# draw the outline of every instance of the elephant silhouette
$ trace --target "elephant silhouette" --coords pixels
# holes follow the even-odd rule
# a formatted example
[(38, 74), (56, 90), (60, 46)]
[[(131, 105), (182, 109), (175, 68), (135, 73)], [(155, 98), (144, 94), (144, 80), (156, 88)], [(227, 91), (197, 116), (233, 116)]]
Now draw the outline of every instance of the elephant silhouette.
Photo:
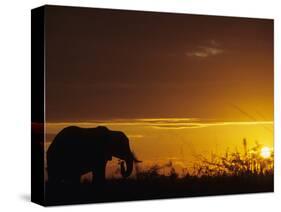
[(80, 178), (84, 173), (91, 172), (93, 173), (93, 178), (92, 182), (97, 184), (104, 183), (105, 179), (105, 170), (107, 161), (112, 160), (112, 156), (116, 157), (122, 160), (120, 164), (121, 175), (126, 178), (131, 175), (134, 162), (141, 162), (136, 159), (130, 148), (128, 137), (121, 131), (113, 131), (103, 126), (99, 126), (95, 128), (82, 128), (74, 126), (70, 126), (61, 130), (55, 137), (47, 152), (47, 159), (48, 181), (50, 183), (80, 183)]

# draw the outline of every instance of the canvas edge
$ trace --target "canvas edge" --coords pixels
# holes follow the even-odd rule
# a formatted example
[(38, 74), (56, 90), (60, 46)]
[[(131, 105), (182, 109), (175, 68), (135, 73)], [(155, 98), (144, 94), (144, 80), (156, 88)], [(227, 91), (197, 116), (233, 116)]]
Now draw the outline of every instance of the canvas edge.
[(45, 196), (44, 173), (44, 156), (45, 114), (45, 99), (44, 95), (45, 87), (45, 81), (44, 77), (45, 73), (45, 17), (45, 6), (40, 6), (42, 7), (35, 8), (31, 10), (31, 201), (40, 205), (45, 206)]

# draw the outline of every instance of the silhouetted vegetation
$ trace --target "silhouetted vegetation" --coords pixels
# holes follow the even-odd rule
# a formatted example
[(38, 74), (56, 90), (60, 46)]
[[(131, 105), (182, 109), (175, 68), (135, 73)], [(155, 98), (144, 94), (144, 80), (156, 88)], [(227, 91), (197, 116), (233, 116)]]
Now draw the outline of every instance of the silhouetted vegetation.
[(232, 153), (226, 150), (225, 156), (220, 156), (212, 153), (212, 157), (209, 160), (202, 156), (199, 156), (199, 162), (194, 165), (194, 171), (193, 175), (200, 176), (247, 176), (251, 175), (255, 176), (268, 175), (273, 175), (274, 165), (274, 152), (272, 151), (268, 152), (268, 154), (266, 158), (261, 155), (263, 147), (257, 141), (255, 146), (249, 149), (248, 150), (246, 138), (243, 141), (243, 146), (244, 152), (242, 153), (238, 151)]
[[(88, 182), (76, 186), (70, 185), (64, 185), (53, 187), (47, 184), (47, 200), (51, 205), (55, 204), (74, 203), (100, 202), (119, 201), (153, 199), (197, 196), (235, 194), (242, 193), (269, 192), (273, 192), (273, 150), (266, 158), (261, 155), (262, 146), (257, 143), (254, 147), (248, 149), (246, 140), (243, 140), (243, 146), (244, 152), (232, 152), (226, 151), (224, 155), (213, 155), (208, 159), (200, 155), (197, 162), (191, 171), (183, 170), (184, 174), (177, 173), (171, 160), (166, 164), (162, 165), (156, 164), (144, 170), (135, 164), (135, 175), (129, 178), (118, 178), (108, 179), (105, 185), (93, 185)], [(161, 171), (164, 169), (169, 170), (164, 175)]]

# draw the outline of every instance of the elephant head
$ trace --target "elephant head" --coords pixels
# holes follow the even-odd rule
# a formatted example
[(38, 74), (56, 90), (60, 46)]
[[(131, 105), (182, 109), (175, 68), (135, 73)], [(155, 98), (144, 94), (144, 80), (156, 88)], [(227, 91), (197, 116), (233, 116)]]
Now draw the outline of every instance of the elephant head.
[(116, 131), (111, 131), (111, 133), (109, 137), (109, 147), (111, 155), (120, 159), (124, 161), (120, 162), (121, 173), (123, 177), (127, 177), (131, 175), (133, 168), (133, 164), (141, 162), (142, 161), (137, 160), (130, 148), (129, 141), (128, 137), (122, 132)]

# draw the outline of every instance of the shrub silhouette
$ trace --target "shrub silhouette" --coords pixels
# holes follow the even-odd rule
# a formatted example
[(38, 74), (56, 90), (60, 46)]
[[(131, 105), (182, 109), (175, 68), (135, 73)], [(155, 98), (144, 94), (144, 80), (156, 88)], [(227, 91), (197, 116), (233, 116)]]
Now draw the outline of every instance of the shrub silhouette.
[(233, 176), (258, 175), (273, 175), (273, 171), (274, 155), (273, 150), (269, 158), (263, 158), (260, 154), (262, 147), (257, 141), (255, 146), (249, 149), (248, 148), (246, 139), (243, 139), (243, 145), (244, 153), (238, 152), (238, 151), (230, 153), (229, 151), (226, 151), (224, 156), (221, 156), (213, 154), (210, 160), (209, 160), (202, 156), (199, 156), (199, 161), (196, 165), (194, 169), (196, 176)]
[(67, 187), (60, 190), (56, 187), (47, 186), (47, 198), (51, 204), (77, 203), (88, 202), (97, 202), (120, 201), (168, 198), (194, 196), (215, 195), (245, 193), (262, 192), (273, 192), (273, 153), (267, 158), (262, 158), (260, 154), (262, 146), (258, 143), (253, 147), (248, 149), (246, 138), (243, 142), (244, 152), (232, 152), (226, 151), (224, 155), (212, 155), (211, 159), (200, 156), (197, 161), (192, 170), (183, 170), (184, 175), (177, 173), (173, 162), (169, 160), (165, 165), (155, 164), (144, 169), (139, 165), (135, 163), (135, 174), (128, 178), (113, 178), (108, 180), (105, 186), (101, 190), (97, 190), (90, 184), (82, 184), (78, 187)]

